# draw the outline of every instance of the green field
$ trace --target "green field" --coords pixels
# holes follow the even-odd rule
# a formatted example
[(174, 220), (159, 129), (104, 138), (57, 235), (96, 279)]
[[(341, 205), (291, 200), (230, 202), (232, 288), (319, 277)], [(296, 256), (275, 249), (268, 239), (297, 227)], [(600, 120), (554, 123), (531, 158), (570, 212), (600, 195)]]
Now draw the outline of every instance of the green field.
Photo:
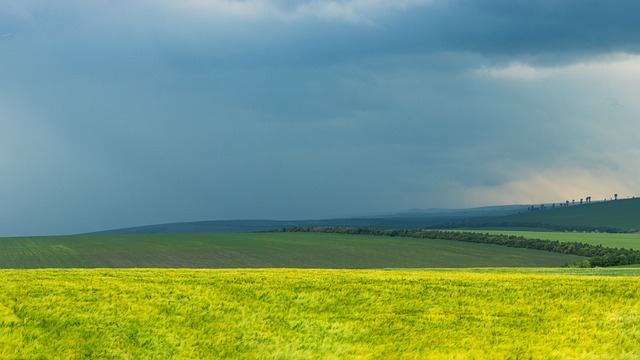
[(507, 224), (511, 226), (544, 227), (548, 225), (566, 228), (581, 227), (586, 227), (590, 229), (607, 228), (628, 231), (640, 231), (640, 198), (613, 201), (609, 201), (564, 207), (551, 208), (547, 206), (545, 211), (537, 211), (486, 219), (482, 227), (501, 227)]
[(0, 268), (416, 268), (439, 267), (557, 267), (578, 262), (583, 258), (578, 256), (484, 244), (476, 244), (453, 241), (379, 236), (309, 233), (235, 233), (231, 234), (127, 235), (97, 235), (45, 237), (0, 238)]
[(633, 249), (640, 250), (640, 234), (612, 233), (592, 233), (570, 232), (525, 231), (501, 230), (465, 230), (460, 231), (469, 232), (476, 232), (485, 234), (500, 235), (498, 234), (507, 235), (522, 236), (526, 238), (548, 240), (554, 240), (568, 242), (576, 242), (594, 245), (600, 245), (607, 247)]
[(551, 269), (545, 274), (532, 269), (473, 270), (469, 271), (399, 270), (230, 269), (224, 270), (140, 269), (47, 269), (43, 270), (0, 270), (0, 358), (51, 359), (107, 358), (112, 359), (193, 359), (218, 358), (267, 359), (390, 359), (496, 359), (638, 359), (640, 354), (640, 269), (597, 269)]
[[(232, 359), (491, 359), (496, 358), (635, 359), (640, 357), (640, 268), (579, 269), (558, 267), (582, 260), (577, 256), (494, 245), (417, 238), (319, 233), (277, 233), (114, 235), (0, 238), (0, 283), (0, 359)], [(554, 233), (568, 237), (577, 233)], [(417, 268), (403, 270), (379, 268)]]

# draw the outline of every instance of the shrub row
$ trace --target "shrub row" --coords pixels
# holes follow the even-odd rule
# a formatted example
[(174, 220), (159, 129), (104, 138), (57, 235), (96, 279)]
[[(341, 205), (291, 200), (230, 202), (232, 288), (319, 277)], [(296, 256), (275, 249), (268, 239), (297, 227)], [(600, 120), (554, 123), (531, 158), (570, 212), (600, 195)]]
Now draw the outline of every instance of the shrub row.
[(425, 230), (410, 230), (367, 228), (331, 227), (292, 227), (275, 230), (283, 232), (315, 232), (349, 234), (411, 237), (416, 238), (436, 239), (478, 243), (493, 244), (517, 248), (522, 248), (582, 256), (587, 258), (575, 266), (582, 267), (604, 267), (634, 264), (640, 264), (640, 250), (612, 248), (576, 242), (564, 242), (548, 240), (525, 238), (521, 236), (484, 234), (472, 232)]

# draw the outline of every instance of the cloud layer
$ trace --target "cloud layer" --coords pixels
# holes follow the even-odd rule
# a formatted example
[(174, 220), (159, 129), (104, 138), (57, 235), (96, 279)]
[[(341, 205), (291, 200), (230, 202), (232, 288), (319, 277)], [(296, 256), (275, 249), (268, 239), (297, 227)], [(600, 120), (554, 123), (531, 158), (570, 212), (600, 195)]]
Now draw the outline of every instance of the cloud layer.
[(554, 1), (526, 2), (501, 0), (361, 1), (84, 1), (10, 0), (0, 3), (0, 191), (5, 205), (0, 212), (1, 235), (72, 233), (161, 222), (241, 218), (313, 218), (432, 207), (456, 207), (514, 203), (558, 202), (570, 198), (636, 195), (640, 174), (633, 162), (640, 153), (635, 136), (639, 131), (640, 58), (637, 37), (640, 32), (640, 4), (635, 1)]

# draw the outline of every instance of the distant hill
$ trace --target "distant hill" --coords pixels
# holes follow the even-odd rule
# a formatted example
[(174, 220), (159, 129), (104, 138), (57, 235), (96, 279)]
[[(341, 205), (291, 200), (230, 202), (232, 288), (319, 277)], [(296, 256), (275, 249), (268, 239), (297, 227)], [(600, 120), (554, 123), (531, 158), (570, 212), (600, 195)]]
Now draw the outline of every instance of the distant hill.
[(310, 220), (224, 220), (189, 222), (159, 224), (94, 232), (93, 234), (166, 234), (189, 233), (222, 233), (245, 232), (268, 231), (282, 228), (295, 227), (316, 227), (320, 226), (335, 227), (362, 227), (400, 229), (443, 228), (457, 227), (471, 221), (481, 221), (495, 217), (526, 211), (526, 205), (508, 205), (506, 206), (495, 206), (464, 209), (430, 209), (412, 210), (387, 214), (382, 214), (362, 217)]
[(471, 220), (479, 220), (480, 218), (459, 217), (453, 216), (424, 216), (360, 218), (313, 220), (229, 220), (171, 223), (109, 230), (91, 233), (95, 234), (176, 234), (199, 233), (224, 233), (247, 232), (269, 231), (283, 228), (296, 227), (353, 227), (376, 228), (407, 229), (416, 229), (437, 227), (441, 226), (448, 227), (459, 225)]
[(554, 208), (548, 206), (543, 210), (529, 211), (527, 205), (517, 205), (495, 206), (464, 209), (427, 209), (413, 210), (362, 217), (310, 220), (224, 220), (189, 222), (159, 224), (94, 232), (94, 234), (162, 234), (195, 233), (226, 233), (267, 231), (292, 227), (349, 227), (403, 229), (439, 229), (454, 228), (519, 229), (569, 231), (634, 232), (640, 230), (640, 198), (636, 198)]
[(396, 213), (382, 215), (382, 217), (390, 218), (399, 217), (449, 217), (451, 216), (460, 218), (489, 217), (502, 216), (519, 213), (527, 210), (528, 206), (526, 205), (502, 205), (500, 206), (489, 206), (472, 208), (458, 209), (440, 209), (436, 208), (432, 209), (418, 209), (408, 210)]
[(516, 214), (475, 221), (464, 225), (468, 227), (480, 227), (485, 228), (508, 227), (534, 228), (554, 230), (561, 230), (621, 232), (637, 232), (640, 228), (640, 198), (616, 200), (586, 204), (552, 208), (548, 206), (543, 210), (527, 211)]

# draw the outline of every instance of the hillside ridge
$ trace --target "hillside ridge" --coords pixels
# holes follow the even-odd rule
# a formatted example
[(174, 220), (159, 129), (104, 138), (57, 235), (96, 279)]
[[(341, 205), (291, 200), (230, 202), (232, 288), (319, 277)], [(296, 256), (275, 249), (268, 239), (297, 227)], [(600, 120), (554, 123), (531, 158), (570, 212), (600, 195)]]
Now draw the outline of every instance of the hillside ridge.
[(271, 220), (267, 219), (249, 220), (220, 220), (166, 223), (98, 231), (89, 234), (167, 234), (190, 233), (228, 233), (270, 231), (282, 228), (299, 227), (346, 227), (402, 229), (445, 229), (462, 228), (473, 229), (520, 228), (561, 231), (635, 232), (640, 231), (640, 198), (632, 198), (554, 207), (548, 205), (542, 210), (528, 210), (528, 205), (514, 205), (492, 206), (464, 209), (437, 209), (411, 210), (380, 215), (359, 217), (309, 220)]
[(612, 232), (638, 232), (640, 228), (640, 198), (631, 198), (573, 205), (552, 207), (547, 206), (542, 210), (538, 209), (505, 216), (468, 223), (464, 227), (490, 228), (503, 227), (518, 227), (535, 228), (559, 231), (589, 231)]

